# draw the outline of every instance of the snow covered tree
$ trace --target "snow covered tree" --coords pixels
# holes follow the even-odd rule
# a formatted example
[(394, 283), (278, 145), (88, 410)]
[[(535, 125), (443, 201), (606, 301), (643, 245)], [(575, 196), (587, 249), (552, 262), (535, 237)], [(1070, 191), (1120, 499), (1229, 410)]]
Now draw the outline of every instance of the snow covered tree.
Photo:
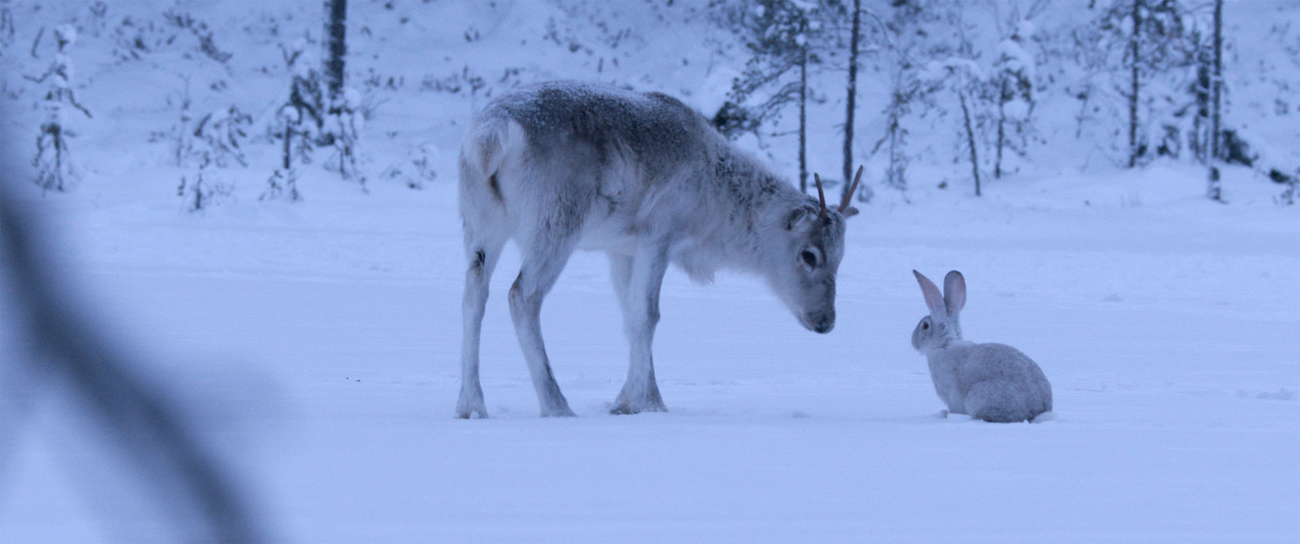
[(903, 120), (918, 106), (929, 108), (930, 96), (942, 87), (942, 83), (934, 78), (923, 77), (922, 70), (927, 58), (947, 52), (949, 48), (933, 44), (928, 29), (942, 20), (941, 10), (935, 8), (933, 0), (891, 0), (892, 14), (885, 22), (885, 42), (888, 46), (889, 100), (883, 111), (885, 118), (885, 133), (872, 148), (873, 155), (883, 148), (887, 154), (886, 185), (901, 191), (907, 188), (906, 172), (912, 158), (907, 149), (910, 132)]
[(321, 126), (320, 145), (334, 146), (334, 154), (325, 166), (337, 172), (345, 179), (358, 181), (365, 188), (366, 177), (361, 169), (359, 142), (360, 130), (363, 119), (359, 114), (360, 96), (355, 90), (345, 88), (346, 24), (347, 0), (324, 0), (326, 14), (324, 80), (326, 88), (325, 115)]
[[(841, 199), (848, 198), (849, 182), (854, 171), (853, 144), (855, 136), (855, 125), (858, 89), (858, 72), (862, 59), (864, 43), (870, 38), (877, 43), (885, 40), (880, 34), (886, 29), (883, 20), (873, 11), (864, 9), (861, 5), (861, 0), (852, 0), (852, 4), (845, 7), (850, 11), (846, 15), (851, 21), (847, 63), (848, 80), (846, 90), (843, 156), (843, 174), (845, 182), (842, 186)], [(859, 185), (862, 200), (870, 200), (872, 193), (871, 185)], [(863, 19), (868, 19), (867, 30), (863, 28)], [(873, 45), (872, 50), (879, 48)]]
[(267, 181), (268, 186), (260, 198), (264, 200), (284, 197), (293, 202), (302, 198), (296, 186), (298, 175), (295, 163), (309, 164), (316, 147), (331, 147), (333, 152), (324, 164), (327, 169), (337, 172), (345, 179), (358, 181), (365, 191), (364, 156), (360, 147), (360, 132), (364, 119), (360, 107), (360, 93), (346, 87), (346, 0), (325, 0), (323, 60), (318, 71), (317, 59), (304, 38), (287, 47), (281, 46), (286, 67), (290, 74), (289, 98), (278, 110), (268, 135), (281, 144), (281, 165)]
[(233, 105), (228, 108), (211, 113), (201, 118), (195, 126), (190, 154), (198, 162), (198, 170), (193, 177), (183, 176), (177, 194), (182, 198), (186, 210), (192, 212), (200, 211), (218, 202), (221, 198), (229, 196), (234, 188), (231, 184), (214, 180), (209, 168), (213, 167), (224, 168), (235, 162), (243, 166), (248, 166), (240, 143), (247, 136), (245, 128), (252, 124), (252, 116), (241, 111)]
[(245, 128), (252, 124), (252, 116), (243, 112), (234, 104), (227, 108), (210, 113), (199, 119), (194, 130), (195, 143), (193, 153), (202, 165), (213, 165), (223, 168), (230, 166), (233, 161), (242, 166), (248, 165), (240, 144), (247, 136)]
[[(1196, 51), (1196, 76), (1187, 87), (1194, 100), (1186, 108), (1191, 113), (1192, 125), (1187, 137), (1188, 148), (1195, 159), (1208, 165), (1211, 143), (1211, 117), (1213, 84), (1212, 80), (1213, 62), (1211, 48), (1208, 43)], [(1197, 31), (1194, 41), (1201, 43), (1202, 39)], [(1183, 111), (1175, 115), (1187, 116)]]
[(962, 119), (962, 132), (964, 146), (968, 153), (971, 164), (975, 195), (981, 197), (981, 183), (978, 152), (981, 136), (977, 134), (977, 125), (984, 116), (974, 109), (983, 101), (982, 97), (989, 86), (980, 67), (973, 60), (957, 57), (953, 57), (928, 69), (928, 75), (941, 85), (950, 89), (958, 96)]
[(1033, 31), (1033, 25), (1028, 17), (1032, 17), (1032, 12), (1022, 19), (1018, 12), (1012, 11), (1009, 35), (1001, 40), (997, 57), (993, 65), (992, 85), (995, 94), (997, 107), (994, 177), (1001, 178), (1004, 171), (1003, 166), (1004, 151), (1008, 149), (1024, 155), (1031, 124), (1030, 118), (1035, 105), (1034, 80), (1036, 76), (1034, 59), (1026, 49), (1028, 37)]
[(77, 41), (77, 31), (73, 25), (62, 25), (54, 29), (57, 51), (47, 71), (38, 78), (27, 76), (29, 80), (39, 83), (50, 82), (49, 87), (41, 102), (46, 112), (46, 120), (40, 127), (36, 142), (37, 152), (32, 164), (37, 168), (36, 184), (46, 191), (52, 191), (65, 192), (80, 181), (80, 174), (69, 153), (68, 140), (76, 136), (75, 132), (68, 128), (66, 112), (70, 106), (81, 112), (88, 118), (92, 118), (91, 113), (77, 101), (71, 82), (73, 75), (73, 66), (67, 50)]
[(270, 127), (269, 136), (281, 143), (281, 168), (275, 170), (268, 180), (268, 187), (261, 196), (261, 200), (274, 199), (284, 196), (291, 201), (300, 201), (301, 196), (296, 187), (297, 174), (295, 163), (311, 163), (311, 153), (324, 121), (323, 103), (320, 73), (315, 70), (305, 39), (300, 39), (288, 47), (281, 47), (286, 67), (290, 74), (290, 90), (288, 100), (277, 110), (274, 122)]
[(806, 191), (808, 184), (807, 153), (807, 108), (811, 93), (808, 81), (809, 66), (821, 63), (825, 45), (822, 30), (827, 5), (825, 1), (802, 0), (759, 0), (751, 4), (744, 4), (732, 17), (752, 55), (742, 76), (736, 80), (731, 94), (735, 104), (746, 104), (757, 97), (757, 103), (748, 107), (749, 117), (760, 123), (779, 119), (784, 108), (794, 104), (799, 110), (798, 144), (799, 182), (800, 191)]
[(1140, 157), (1151, 155), (1150, 135), (1146, 129), (1159, 114), (1155, 111), (1162, 103), (1157, 97), (1164, 98), (1175, 91), (1167, 87), (1167, 81), (1161, 81), (1162, 86), (1153, 86), (1157, 81), (1173, 76), (1182, 69), (1195, 65), (1195, 52), (1198, 46), (1193, 40), (1188, 11), (1179, 0), (1116, 0), (1101, 16), (1098, 23), (1107, 42), (1102, 47), (1122, 48), (1122, 65), (1129, 79), (1117, 90), (1127, 104), (1127, 130), (1128, 138), (1127, 163), (1129, 167), (1137, 166)]
[(333, 103), (325, 119), (323, 130), (326, 140), (332, 143), (333, 153), (330, 159), (325, 163), (327, 168), (340, 174), (345, 179), (358, 181), (364, 192), (367, 179), (363, 169), (365, 163), (360, 145), (360, 131), (364, 123), (364, 117), (359, 110), (360, 100), (360, 92), (348, 87)]

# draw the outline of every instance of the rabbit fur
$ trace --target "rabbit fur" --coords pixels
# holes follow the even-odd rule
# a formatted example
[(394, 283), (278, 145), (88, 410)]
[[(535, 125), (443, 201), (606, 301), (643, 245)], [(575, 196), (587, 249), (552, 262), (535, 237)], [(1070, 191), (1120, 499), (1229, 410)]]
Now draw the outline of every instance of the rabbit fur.
[(1038, 416), (1052, 410), (1052, 395), (1050, 383), (1038, 365), (1020, 351), (1010, 346), (994, 343), (974, 343), (962, 339), (959, 316), (967, 298), (964, 276), (954, 269), (945, 276), (943, 293), (925, 276), (913, 270), (931, 313), (917, 324), (912, 336), (912, 346), (927, 357), (931, 376), (937, 393), (947, 406), (950, 413), (965, 414), (972, 418), (992, 422), (1008, 422), (1031, 421)]

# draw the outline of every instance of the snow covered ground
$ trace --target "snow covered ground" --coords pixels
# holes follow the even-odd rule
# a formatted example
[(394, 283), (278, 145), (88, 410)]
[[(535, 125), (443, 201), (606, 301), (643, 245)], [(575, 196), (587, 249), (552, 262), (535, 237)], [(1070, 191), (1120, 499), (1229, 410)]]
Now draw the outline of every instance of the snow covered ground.
[[(82, 90), (93, 111), (106, 111), (106, 128), (88, 125), (79, 150), (92, 170), (82, 186), (63, 196), (20, 186), (24, 203), (45, 210), (62, 248), (62, 270), (104, 326), (142, 355), (149, 372), (195, 412), (203, 437), (228, 460), (276, 539), (292, 542), (1296, 542), (1300, 533), (1300, 216), (1272, 202), (1278, 187), (1239, 167), (1225, 173), (1226, 206), (1203, 199), (1203, 169), (1167, 161), (1130, 171), (1105, 167), (1045, 169), (1003, 180), (976, 199), (964, 188), (917, 184), (907, 196), (885, 193), (851, 221), (839, 279), (838, 324), (830, 335), (809, 334), (755, 278), (724, 274), (702, 287), (674, 269), (665, 280), (654, 362), (669, 413), (613, 416), (606, 413), (626, 374), (626, 346), (603, 255), (576, 254), (543, 308), (542, 322), (557, 380), (580, 418), (542, 420), (502, 296), (513, 279), (518, 257), (508, 249), (495, 277), (484, 328), (483, 385), (491, 420), (455, 421), (463, 270), (453, 165), (457, 127), (409, 132), (423, 118), (466, 120), (468, 112), (402, 114), (433, 95), (398, 92), (367, 130), (374, 154), (392, 158), (423, 142), (436, 149), (437, 178), (416, 192), (395, 181), (371, 182), (368, 194), (322, 170), (303, 175), (304, 203), (256, 201), (265, 171), (231, 169), (242, 193), (200, 215), (181, 212), (174, 190), (180, 170), (162, 165), (165, 147), (135, 138), (172, 112), (108, 107), (113, 97)], [(0, 542), (167, 541), (169, 535), (80, 414), (55, 390), (47, 390), (23, 422), (0, 476)], [(963, 271), (971, 288), (962, 324), (968, 339), (1013, 344), (1036, 360), (1053, 384), (1056, 419), (1039, 424), (991, 424), (936, 416), (941, 408), (921, 356), (909, 346), (910, 331), (926, 310), (911, 269), (936, 277), (953, 268)], [(86, 65), (94, 84), (118, 90), (165, 76)], [(648, 71), (664, 81), (687, 81), (695, 75)]]
[[(829, 336), (806, 333), (757, 280), (724, 275), (712, 286), (697, 286), (675, 271), (666, 280), (656, 362), (669, 413), (619, 417), (605, 414), (625, 375), (626, 348), (602, 256), (578, 254), (544, 307), (543, 322), (559, 382), (582, 418), (542, 420), (500, 295), (491, 300), (486, 324), (482, 376), (492, 420), (452, 420), (457, 387), (461, 271), (453, 183), (438, 183), (419, 193), (377, 190), (365, 198), (319, 196), (301, 205), (229, 206), (200, 218), (108, 205), (64, 212), (67, 260), (112, 326), (156, 355), (160, 379), (179, 384), (186, 398), (221, 415), (207, 436), (233, 458), (278, 535), (290, 541), (540, 541), (573, 542), (787, 541), (1286, 542), (1300, 534), (1300, 379), (1295, 341), (1300, 260), (1293, 209), (1216, 205), (1194, 195), (1136, 206), (1072, 207), (1032, 194), (869, 209), (853, 222), (840, 280), (839, 325)], [(924, 307), (911, 268), (934, 273), (960, 267), (971, 284), (965, 323), (968, 338), (1014, 344), (1036, 359), (1053, 382), (1057, 419), (1043, 424), (997, 425), (935, 417), (942, 407), (908, 338)], [(25, 425), (0, 512), (5, 541), (83, 541), (98, 538), (113, 515), (77, 486), (100, 462), (77, 457), (83, 437), (47, 409)], [(508, 253), (492, 288), (505, 292), (515, 264)], [(1176, 179), (1191, 172), (1172, 167), (1124, 175)], [(1129, 180), (1115, 179), (1110, 198), (1125, 199)], [(1090, 179), (1090, 195), (1104, 194), (1108, 184)], [(1030, 194), (1049, 181), (1024, 182)]]

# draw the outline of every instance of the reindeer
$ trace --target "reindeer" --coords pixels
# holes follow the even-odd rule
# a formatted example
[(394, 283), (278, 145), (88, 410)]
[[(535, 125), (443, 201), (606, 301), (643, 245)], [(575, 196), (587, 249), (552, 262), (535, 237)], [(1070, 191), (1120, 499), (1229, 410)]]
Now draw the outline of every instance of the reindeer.
[(506, 241), (516, 240), (523, 265), (508, 294), (512, 319), (544, 416), (574, 416), (553, 376), (538, 323), (541, 304), (575, 249), (606, 251), (630, 346), (629, 375), (611, 410), (614, 415), (666, 410), (655, 379), (650, 345), (659, 319), (659, 290), (669, 262), (677, 264), (696, 282), (707, 283), (719, 267), (744, 270), (761, 275), (806, 329), (827, 334), (835, 324), (835, 278), (844, 250), (845, 218), (858, 212), (848, 204), (858, 178), (837, 209), (828, 208), (817, 176), (818, 200), (812, 199), (727, 142), (702, 115), (673, 98), (659, 93), (638, 93), (591, 83), (551, 82), (522, 87), (495, 98), (470, 125), (460, 155), (459, 203), (468, 263), (463, 308), (462, 380), (456, 412), (459, 418), (487, 417), (479, 376), (480, 336), (490, 279)]

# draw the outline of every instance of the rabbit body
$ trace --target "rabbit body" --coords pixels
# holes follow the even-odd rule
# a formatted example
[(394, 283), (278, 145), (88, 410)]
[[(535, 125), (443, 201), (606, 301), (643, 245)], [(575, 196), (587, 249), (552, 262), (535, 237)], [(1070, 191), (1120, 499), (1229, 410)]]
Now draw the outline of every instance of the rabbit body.
[(945, 279), (945, 292), (940, 294), (937, 287), (925, 277), (914, 271), (932, 314), (922, 319), (913, 332), (912, 345), (920, 352), (926, 355), (936, 392), (951, 413), (962, 414), (989, 422), (1014, 422), (1031, 420), (1041, 414), (1052, 410), (1052, 396), (1050, 383), (1038, 365), (1022, 352), (1010, 346), (993, 343), (974, 343), (962, 339), (958, 317), (965, 300), (965, 282), (960, 273), (952, 270)]
[(942, 349), (937, 349), (926, 353), (932, 378), (936, 392), (948, 407), (949, 413), (966, 414), (973, 418), (993, 422), (1015, 422), (1029, 420), (1052, 409), (1052, 401), (1050, 384), (1040, 368), (1029, 358), (1017, 349), (1003, 344), (989, 343), (979, 344), (959, 340)]

